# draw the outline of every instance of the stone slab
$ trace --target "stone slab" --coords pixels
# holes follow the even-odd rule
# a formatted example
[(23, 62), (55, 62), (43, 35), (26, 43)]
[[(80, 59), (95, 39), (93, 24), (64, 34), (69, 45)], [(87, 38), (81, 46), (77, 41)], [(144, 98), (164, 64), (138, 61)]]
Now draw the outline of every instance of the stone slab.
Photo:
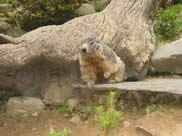
[[(155, 78), (153, 79), (147, 79), (142, 81), (128, 82), (119, 83), (113, 84), (99, 84), (94, 86), (93, 89), (98, 90), (111, 90), (128, 91), (136, 91), (153, 92), (165, 92), (175, 94), (182, 94), (182, 79), (169, 79), (171, 78), (159, 79)], [(88, 88), (84, 85), (78, 84), (74, 84), (73, 87), (78, 88)]]

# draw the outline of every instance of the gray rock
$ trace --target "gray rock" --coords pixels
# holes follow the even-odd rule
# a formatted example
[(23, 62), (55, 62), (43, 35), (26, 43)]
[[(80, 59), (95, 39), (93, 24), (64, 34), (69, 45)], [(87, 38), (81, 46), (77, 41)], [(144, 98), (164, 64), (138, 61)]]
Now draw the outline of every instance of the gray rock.
[(54, 82), (50, 84), (44, 91), (42, 95), (43, 99), (43, 100), (46, 104), (55, 105), (60, 105), (60, 103), (62, 103), (67, 99), (72, 96), (71, 95), (70, 93), (73, 93), (69, 91), (70, 89), (63, 85), (63, 86), (60, 85), (56, 82)]
[[(31, 67), (32, 71), (35, 67), (40, 73), (41, 80), (39, 80), (38, 84), (42, 90), (47, 81), (55, 77), (61, 79), (64, 84), (59, 89), (65, 93), (69, 91), (73, 93), (77, 91), (72, 89), (71, 84), (81, 81), (79, 66), (77, 59), (79, 46), (81, 41), (91, 36), (95, 36), (100, 41), (110, 46), (125, 63), (128, 73), (135, 73), (130, 75), (136, 78), (140, 78), (141, 75), (145, 75), (143, 71), (145, 68), (148, 69), (147, 65), (145, 65), (150, 59), (151, 54), (154, 50), (153, 25), (153, 18), (146, 18), (146, 15), (153, 13), (157, 4), (157, 0), (147, 1), (138, 10), (138, 2), (133, 3), (134, 5), (132, 6), (124, 1), (118, 0), (112, 0), (105, 10), (99, 13), (89, 15), (76, 18), (67, 22), (62, 25), (54, 25), (41, 27), (14, 39), (22, 42), (14, 44), (11, 40), (7, 46), (7, 43), (2, 43), (0, 47), (1, 55), (0, 60), (1, 64), (0, 75), (0, 85), (6, 84), (3, 77), (12, 78), (11, 81), (12, 86), (6, 86), (20, 90), (25, 90), (22, 88), (31, 88), (35, 86), (28, 83), (26, 85), (28, 86), (18, 86), (14, 81), (18, 71), (21, 71), (27, 67)], [(141, 10), (152, 4), (153, 6), (149, 10)], [(133, 27), (131, 27), (136, 20), (141, 20)], [(139, 14), (135, 14), (136, 9)], [(5, 38), (0, 38), (3, 42)], [(13, 71), (13, 75), (8, 74)], [(128, 13), (127, 19), (125, 13)], [(23, 80), (22, 83), (27, 80)], [(65, 77), (67, 81), (65, 82)]]
[(179, 40), (171, 44), (162, 46), (157, 49), (156, 50), (153, 55), (151, 61), (151, 65), (155, 73), (156, 72), (169, 72), (173, 73), (180, 74), (182, 73), (182, 39)]
[(49, 85), (49, 87), (44, 90), (43, 97), (43, 101), (47, 104), (59, 105), (63, 100), (62, 101), (63, 97), (61, 93), (61, 91), (62, 91), (60, 86), (56, 83), (53, 83)]
[(3, 17), (1, 20), (0, 18), (0, 33), (6, 33), (10, 27), (10, 26), (7, 22), (3, 21)]
[(71, 98), (73, 99), (69, 99), (67, 102), (68, 106), (70, 109), (74, 109), (79, 103), (79, 99), (77, 98)]
[(128, 128), (131, 124), (129, 121), (125, 120), (124, 122), (123, 120), (123, 124), (124, 128)]
[(81, 120), (81, 118), (77, 115), (73, 116), (70, 120), (70, 122), (75, 123), (79, 123)]
[[(133, 82), (127, 82), (112, 84), (103, 84), (95, 85), (94, 88), (96, 90), (111, 90), (128, 91), (135, 91), (158, 92), (166, 92), (176, 94), (182, 94), (182, 79), (159, 79), (155, 78), (153, 79), (149, 79), (141, 81)], [(73, 87), (78, 88), (86, 88), (86, 86), (84, 85), (73, 85)]]
[(6, 112), (9, 114), (15, 114), (30, 113), (38, 112), (42, 111), (45, 107), (45, 106), (41, 99), (32, 97), (13, 97), (9, 99), (6, 106)]
[(81, 5), (76, 11), (75, 9), (75, 13), (80, 16), (86, 15), (89, 14), (96, 13), (96, 12), (93, 5), (84, 3), (82, 4)]

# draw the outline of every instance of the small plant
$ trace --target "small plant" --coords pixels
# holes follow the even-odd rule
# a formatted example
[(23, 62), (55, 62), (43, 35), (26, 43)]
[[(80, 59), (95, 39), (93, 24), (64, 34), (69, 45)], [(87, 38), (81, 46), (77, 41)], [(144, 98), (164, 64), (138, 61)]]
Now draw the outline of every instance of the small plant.
[(176, 23), (177, 15), (175, 10), (162, 10), (160, 11), (159, 24), (160, 22), (159, 26), (160, 24), (159, 30), (160, 34), (164, 36), (165, 37), (169, 37), (167, 38), (174, 37), (176, 34), (177, 36), (177, 28)]
[(101, 106), (97, 107), (96, 110), (98, 118), (99, 125), (100, 127), (103, 131), (103, 136), (107, 136), (109, 135), (111, 130), (115, 128), (116, 128), (116, 127), (120, 121), (124, 119), (123, 117), (123, 113), (121, 111), (117, 111), (115, 108), (115, 104), (114, 102), (116, 94), (115, 92), (111, 92), (108, 98), (108, 104), (106, 110)]
[(157, 105), (155, 104), (151, 104), (147, 106), (147, 111), (150, 113), (155, 112), (157, 108)]
[(64, 103), (59, 105), (57, 109), (58, 112), (64, 113), (68, 112), (69, 108), (68, 110), (68, 106), (66, 102), (64, 102)]
[(89, 116), (94, 115), (95, 112), (93, 108), (88, 106), (81, 106), (81, 107), (79, 106), (74, 108), (70, 108), (68, 105), (67, 101), (65, 101), (65, 102), (61, 104), (57, 107), (56, 111), (64, 114), (65, 117), (69, 117), (78, 116), (83, 119), (87, 119)]
[(174, 39), (179, 35), (182, 33), (182, 15), (181, 17), (182, 9), (182, 4), (177, 4), (175, 5), (166, 7), (165, 9), (161, 8), (159, 12), (157, 25), (156, 26), (156, 30), (155, 30), (157, 35), (157, 39), (159, 42), (164, 41), (168, 41)]
[(63, 132), (57, 133), (59, 132), (51, 132), (47, 135), (50, 136), (71, 136), (71, 130), (67, 128), (64, 128)]

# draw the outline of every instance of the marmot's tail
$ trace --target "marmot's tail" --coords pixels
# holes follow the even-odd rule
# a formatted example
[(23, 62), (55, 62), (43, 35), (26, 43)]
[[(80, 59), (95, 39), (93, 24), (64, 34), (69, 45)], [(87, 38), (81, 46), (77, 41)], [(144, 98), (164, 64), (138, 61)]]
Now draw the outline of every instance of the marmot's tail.
[(1, 34), (0, 35), (0, 44), (4, 44), (9, 43), (17, 44), (18, 43), (17, 39), (7, 35)]

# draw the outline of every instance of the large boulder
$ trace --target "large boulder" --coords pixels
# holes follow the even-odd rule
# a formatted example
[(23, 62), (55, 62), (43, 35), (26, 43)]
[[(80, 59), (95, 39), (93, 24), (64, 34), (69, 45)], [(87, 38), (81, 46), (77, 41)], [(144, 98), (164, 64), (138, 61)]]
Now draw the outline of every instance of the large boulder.
[(32, 97), (13, 97), (9, 99), (6, 106), (6, 112), (9, 114), (15, 114), (30, 113), (38, 112), (42, 111), (45, 107), (45, 106), (41, 99)]
[(61, 83), (55, 82), (53, 82), (48, 85), (44, 90), (43, 88), (42, 94), (43, 100), (46, 104), (51, 105), (55, 105), (55, 106), (59, 105), (65, 101), (67, 99), (71, 97), (76, 96), (75, 92), (71, 90), (72, 89), (68, 86), (66, 84), (64, 81), (59, 82)]
[(153, 55), (151, 61), (151, 65), (155, 73), (156, 72), (168, 72), (172, 73), (181, 74), (182, 72), (182, 39), (179, 40), (171, 44), (166, 45), (162, 46), (157, 49), (156, 50)]
[(63, 102), (68, 95), (67, 96), (66, 90), (61, 88), (61, 86), (60, 86), (56, 83), (51, 83), (44, 91), (42, 95), (43, 97), (43, 99), (46, 104), (57, 105), (58, 105)]
[[(80, 72), (77, 58), (80, 41), (91, 36), (95, 36), (98, 40), (112, 48), (116, 53), (126, 64), (126, 73), (128, 78), (137, 80), (143, 78), (147, 72), (148, 68), (148, 63), (153, 52), (154, 48), (153, 21), (153, 16), (156, 10), (158, 4), (158, 0), (148, 0), (145, 2), (142, 0), (137, 1), (133, 0), (127, 2), (119, 0), (112, 0), (110, 4), (101, 12), (80, 17), (69, 21), (62, 25), (44, 26), (25, 34), (20, 37), (13, 39), (6, 36), (1, 36), (0, 39), (1, 43), (0, 48), (0, 87), (10, 87), (25, 93), (26, 94), (35, 94), (31, 91), (39, 91), (44, 93), (45, 90), (49, 90), (50, 84), (60, 82), (62, 87), (58, 91), (73, 92), (68, 94), (73, 95), (76, 91), (70, 86), (76, 82), (80, 82)], [(4, 85), (4, 79), (9, 78), (9, 82)], [(34, 75), (30, 73), (35, 69), (37, 71)], [(71, 97), (67, 95), (64, 98)]]

